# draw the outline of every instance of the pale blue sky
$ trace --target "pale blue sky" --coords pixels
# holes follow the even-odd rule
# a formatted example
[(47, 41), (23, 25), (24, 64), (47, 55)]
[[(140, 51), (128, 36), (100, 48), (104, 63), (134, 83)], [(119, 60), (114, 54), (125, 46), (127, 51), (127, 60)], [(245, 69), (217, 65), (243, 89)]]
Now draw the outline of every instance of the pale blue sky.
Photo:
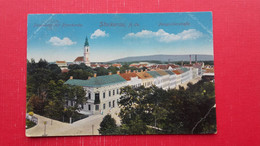
[[(50, 62), (58, 60), (65, 60), (69, 63), (79, 56), (83, 56), (83, 49), (86, 36), (88, 37), (90, 48), (90, 61), (97, 62), (108, 61), (130, 56), (140, 56), (162, 54), (174, 55), (191, 54), (208, 54), (213, 55), (212, 17), (211, 12), (197, 12), (193, 13), (162, 13), (140, 14), (54, 14), (34, 14), (28, 16), (28, 30), (27, 57), (28, 59), (33, 58), (38, 61), (41, 58), (45, 59)], [(99, 26), (102, 24), (106, 23), (113, 26)]]

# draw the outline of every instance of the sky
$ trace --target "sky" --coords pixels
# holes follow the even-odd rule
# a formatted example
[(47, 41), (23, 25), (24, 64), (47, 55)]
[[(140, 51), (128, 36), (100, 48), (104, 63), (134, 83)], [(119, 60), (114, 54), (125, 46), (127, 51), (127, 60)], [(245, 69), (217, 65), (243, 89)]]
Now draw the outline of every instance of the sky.
[(77, 56), (83, 56), (85, 39), (88, 38), (90, 50), (90, 61), (95, 62), (104, 62), (131, 56), (136, 56), (159, 55), (159, 54), (170, 55), (199, 54), (204, 54), (213, 55), (212, 12), (192, 12), (188, 13), (153, 13), (131, 14), (32, 14), (28, 15), (27, 34), (27, 60), (32, 58), (37, 61), (41, 58), (51, 62), (64, 60), (71, 63)]

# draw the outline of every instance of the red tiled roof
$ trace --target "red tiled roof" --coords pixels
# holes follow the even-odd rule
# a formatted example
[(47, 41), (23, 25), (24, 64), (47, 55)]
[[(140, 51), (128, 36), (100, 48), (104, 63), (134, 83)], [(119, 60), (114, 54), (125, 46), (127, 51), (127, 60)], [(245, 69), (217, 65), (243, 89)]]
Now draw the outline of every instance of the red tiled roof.
[(112, 64), (113, 67), (121, 67), (123, 65), (119, 64)]
[(83, 62), (84, 61), (84, 57), (82, 56), (77, 57), (74, 61), (75, 62)]
[(65, 73), (69, 71), (69, 69), (62, 69), (62, 73)]
[(148, 73), (146, 72), (137, 72), (139, 73), (135, 73), (142, 79), (154, 78)]
[(136, 77), (140, 78), (141, 77), (137, 76), (137, 74), (132, 72), (130, 73), (123, 73), (119, 75), (124, 78), (124, 79), (128, 81), (131, 80), (131, 77)]
[(91, 64), (91, 67), (97, 67), (97, 65), (95, 64)]
[(66, 63), (66, 61), (56, 61), (56, 63)]
[(175, 70), (171, 71), (178, 75), (182, 73), (184, 73), (180, 70)]
[(168, 64), (168, 67), (176, 68), (180, 66), (173, 64)]
[(105, 64), (101, 64), (98, 66), (103, 67), (109, 67), (109, 65)]

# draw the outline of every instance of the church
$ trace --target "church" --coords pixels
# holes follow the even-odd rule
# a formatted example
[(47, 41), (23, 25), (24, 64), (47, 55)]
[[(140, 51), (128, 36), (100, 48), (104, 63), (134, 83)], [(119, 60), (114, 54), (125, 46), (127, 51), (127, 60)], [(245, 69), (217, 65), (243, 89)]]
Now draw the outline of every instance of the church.
[(91, 64), (89, 58), (89, 53), (90, 49), (89, 44), (87, 36), (85, 41), (84, 48), (84, 56), (80, 56), (76, 58), (73, 62), (75, 64), (79, 64), (83, 63), (87, 66), (91, 66)]

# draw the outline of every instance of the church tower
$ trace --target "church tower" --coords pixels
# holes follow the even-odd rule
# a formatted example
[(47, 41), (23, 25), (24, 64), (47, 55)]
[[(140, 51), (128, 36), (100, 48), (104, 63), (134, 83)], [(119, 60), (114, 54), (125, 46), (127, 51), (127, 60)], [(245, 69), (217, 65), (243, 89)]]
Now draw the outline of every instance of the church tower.
[(88, 40), (87, 36), (85, 41), (84, 48), (84, 62), (86, 66), (90, 66), (89, 53), (90, 49), (88, 41)]

